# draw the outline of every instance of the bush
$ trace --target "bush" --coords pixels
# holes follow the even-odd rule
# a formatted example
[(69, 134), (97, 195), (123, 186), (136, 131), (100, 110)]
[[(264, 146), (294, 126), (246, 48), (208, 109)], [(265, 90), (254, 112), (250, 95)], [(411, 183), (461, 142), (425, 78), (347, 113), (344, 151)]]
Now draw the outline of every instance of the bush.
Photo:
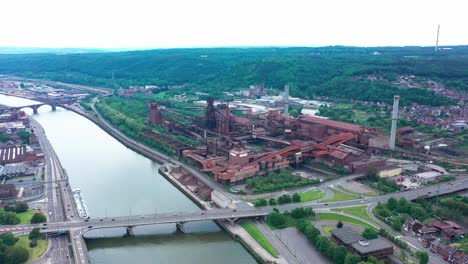
[(342, 221), (338, 221), (337, 225), (335, 226), (338, 228), (342, 228), (343, 226), (343, 225)]
[(301, 198), (299, 194), (298, 193), (294, 193), (292, 196), (292, 201), (293, 203), (297, 203), (301, 202)]
[(267, 204), (267, 203), (266, 199), (265, 199), (261, 198), (263, 199), (259, 199), (255, 201), (254, 206), (257, 207), (266, 206)]
[(362, 234), (363, 237), (369, 240), (372, 239), (374, 239), (378, 237), (378, 232), (373, 229), (367, 228), (366, 228)]
[(283, 228), (286, 222), (286, 218), (283, 214), (273, 211), (268, 216), (268, 222), (272, 225), (277, 228)]
[(291, 201), (292, 201), (290, 196), (285, 194), (285, 195), (280, 196), (278, 199), (278, 203), (280, 204), (284, 204), (291, 203)]
[(269, 201), (269, 205), (272, 206), (277, 205), (277, 203), (275, 199), (276, 198), (270, 198)]
[(319, 180), (306, 179), (296, 175), (292, 174), (288, 169), (282, 169), (277, 172), (271, 172), (264, 176), (251, 178), (246, 181), (247, 187), (251, 189), (253, 193), (261, 193), (290, 188), (297, 187), (314, 184), (318, 184)]
[(31, 240), (29, 244), (29, 247), (32, 248), (36, 247), (37, 245), (37, 240)]
[(305, 215), (304, 208), (300, 207), (299, 207), (297, 208), (296, 208), (291, 211), (291, 215), (292, 217), (297, 219), (299, 218), (303, 218)]
[(43, 214), (39, 213), (34, 213), (32, 217), (30, 222), (33, 223), (42, 223), (47, 221), (46, 217)]
[(31, 240), (36, 240), (41, 238), (40, 230), (39, 228), (35, 228), (29, 233), (28, 238)]
[(28, 203), (21, 202), (17, 202), (15, 206), (15, 209), (16, 213), (19, 213), (27, 211), (29, 208), (27, 204)]

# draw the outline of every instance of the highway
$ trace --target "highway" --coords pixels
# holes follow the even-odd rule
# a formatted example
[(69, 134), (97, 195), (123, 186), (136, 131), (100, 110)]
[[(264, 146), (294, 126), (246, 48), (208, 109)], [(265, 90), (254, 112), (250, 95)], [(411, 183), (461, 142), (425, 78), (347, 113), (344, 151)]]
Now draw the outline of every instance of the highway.
[[(44, 131), (38, 122), (31, 118), (30, 122), (38, 138), (45, 155), (46, 171), (46, 182), (47, 206), (48, 212), (44, 212), (49, 216), (48, 222), (74, 221), (78, 221), (78, 219), (74, 201), (72, 197), (68, 180), (57, 156), (46, 136)], [(61, 235), (48, 238), (50, 242), (48, 253), (47, 252), (46, 257), (50, 263), (88, 263), (87, 254), (82, 257), (78, 254), (72, 254), (75, 252), (80, 252), (85, 253), (85, 251), (78, 249), (78, 242), (84, 243), (82, 236), (78, 241), (74, 240), (71, 241), (67, 235)], [(71, 242), (73, 248), (73, 252), (70, 251), (69, 242)]]

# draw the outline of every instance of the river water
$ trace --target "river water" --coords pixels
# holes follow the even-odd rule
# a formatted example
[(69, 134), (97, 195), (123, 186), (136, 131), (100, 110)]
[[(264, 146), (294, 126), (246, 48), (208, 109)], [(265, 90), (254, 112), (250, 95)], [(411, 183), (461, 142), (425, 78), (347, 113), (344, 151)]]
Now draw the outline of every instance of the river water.
[[(158, 164), (127, 148), (87, 119), (70, 111), (60, 108), (53, 113), (50, 106), (41, 106), (38, 114), (33, 116), (43, 127), (63, 166), (66, 170), (72, 187), (81, 189), (92, 217), (132, 215), (141, 215), (153, 213), (198, 210), (197, 206), (161, 176), (157, 170)], [(186, 234), (177, 233), (174, 225), (165, 225), (146, 227), (137, 227), (135, 231), (136, 237), (122, 238), (125, 233), (124, 229), (93, 231), (88, 234), (87, 246), (90, 259), (92, 264), (111, 263), (201, 263), (205, 264), (226, 263), (256, 263), (253, 257), (237, 242), (212, 222), (199, 222), (186, 224)], [(0, 104), (15, 106), (25, 105), (33, 102), (25, 99), (0, 95)], [(32, 115), (32, 110), (25, 108), (25, 112)]]

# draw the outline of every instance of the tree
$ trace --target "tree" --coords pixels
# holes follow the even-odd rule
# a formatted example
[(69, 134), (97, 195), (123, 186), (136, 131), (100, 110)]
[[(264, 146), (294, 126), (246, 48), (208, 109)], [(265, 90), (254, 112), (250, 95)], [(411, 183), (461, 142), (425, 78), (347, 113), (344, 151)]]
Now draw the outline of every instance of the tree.
[(410, 203), (403, 197), (398, 200), (398, 204), (396, 210), (401, 213), (409, 213), (411, 207)]
[(418, 251), (416, 255), (417, 255), (420, 264), (427, 264), (429, 260), (429, 256), (428, 256), (427, 252)]
[(26, 262), (29, 256), (28, 252), (25, 248), (17, 246), (10, 246), (12, 247), (8, 247), (5, 251), (5, 257), (6, 263), (13, 264), (18, 264)]
[(261, 198), (261, 199), (256, 200), (254, 204), (255, 207), (266, 206), (267, 204), (267, 203), (266, 199)]
[(40, 229), (38, 228), (34, 228), (29, 234), (28, 236), (30, 240), (36, 240), (41, 238)]
[(335, 254), (334, 254), (332, 259), (334, 264), (343, 264), (345, 260), (346, 254), (347, 256), (347, 251), (346, 247), (342, 246), (337, 247), (336, 251), (335, 249)]
[(378, 237), (378, 232), (373, 229), (369, 228), (366, 228), (362, 234), (363, 237), (369, 240), (372, 239), (374, 239)]
[(304, 212), (304, 208), (300, 207), (296, 208), (294, 208), (291, 212), (291, 216), (294, 218), (298, 219), (299, 218), (303, 218), (305, 216)]
[(311, 225), (307, 226), (304, 232), (304, 233), (311, 243), (315, 244), (317, 238), (320, 234), (320, 230), (319, 230), (312, 225), (310, 224)]
[(269, 223), (273, 225), (275, 227), (279, 228), (283, 227), (286, 221), (286, 220), (285, 216), (279, 213), (273, 211), (268, 215), (268, 219)]
[(20, 221), (19, 219), (14, 212), (6, 212), (2, 210), (1, 212), (0, 210), (0, 224), (7, 225), (15, 225), (20, 223)]
[(28, 203), (21, 202), (17, 202), (15, 206), (15, 209), (16, 213), (19, 213), (27, 211), (29, 208), (27, 204)]
[(391, 197), (387, 202), (387, 207), (388, 209), (393, 211), (394, 210), (397, 208), (398, 202), (395, 198)]
[(275, 199), (276, 198), (270, 198), (269, 201), (269, 205), (272, 206), (277, 205), (277, 203)]
[(7, 232), (0, 235), (0, 239), (2, 240), (5, 245), (9, 246), (13, 246), (19, 239), (16, 237), (10, 232)]
[(313, 216), (314, 214), (314, 213), (311, 207), (308, 207), (304, 208), (304, 215), (307, 216)]
[(297, 203), (301, 202), (301, 198), (299, 194), (298, 193), (294, 193), (292, 196), (292, 201), (293, 203)]
[(39, 213), (34, 213), (32, 217), (30, 222), (33, 223), (42, 223), (47, 221), (46, 217), (43, 214)]
[(368, 258), (368, 262), (372, 263), (373, 264), (377, 264), (378, 263), (378, 259), (377, 258), (373, 256), (369, 256)]
[(343, 224), (341, 220), (339, 221), (338, 222), (336, 226), (338, 228), (342, 228), (343, 226)]
[(361, 261), (361, 257), (358, 255), (350, 253), (347, 253), (346, 257), (345, 258), (344, 264), (356, 264), (360, 262)]
[(19, 137), (21, 138), (22, 142), (26, 144), (30, 144), (30, 137), (31, 133), (25, 130), (18, 132)]

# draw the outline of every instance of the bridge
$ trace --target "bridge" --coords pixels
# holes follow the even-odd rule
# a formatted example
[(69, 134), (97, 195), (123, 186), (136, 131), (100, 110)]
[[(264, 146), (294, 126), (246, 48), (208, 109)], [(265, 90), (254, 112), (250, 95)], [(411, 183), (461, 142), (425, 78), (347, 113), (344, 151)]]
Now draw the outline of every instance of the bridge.
[(22, 231), (29, 230), (36, 227), (40, 227), (42, 233), (53, 234), (67, 232), (71, 230), (85, 230), (87, 231), (97, 229), (120, 228), (125, 227), (128, 235), (133, 235), (133, 227), (138, 226), (165, 224), (176, 224), (177, 230), (184, 233), (184, 224), (190, 222), (217, 220), (227, 220), (232, 223), (239, 219), (246, 218), (266, 217), (272, 208), (253, 208), (249, 207), (241, 209), (215, 209), (203, 211), (176, 212), (142, 215), (127, 216), (115, 217), (97, 218), (75, 221), (64, 221), (50, 222), (42, 224), (37, 224), (19, 225), (8, 228), (10, 226), (4, 226), (0, 227), (0, 234), (2, 231), (7, 232)]
[(36, 101), (38, 101), (38, 103), (37, 103), (15, 107), (10, 108), (19, 110), (24, 108), (28, 108), (32, 109), (34, 114), (37, 114), (38, 112), (39, 107), (46, 105), (48, 105), (52, 107), (52, 111), (56, 111), (56, 107), (74, 103), (74, 100), (64, 99), (51, 99), (47, 98), (37, 97), (29, 98), (28, 96), (28, 99)]

